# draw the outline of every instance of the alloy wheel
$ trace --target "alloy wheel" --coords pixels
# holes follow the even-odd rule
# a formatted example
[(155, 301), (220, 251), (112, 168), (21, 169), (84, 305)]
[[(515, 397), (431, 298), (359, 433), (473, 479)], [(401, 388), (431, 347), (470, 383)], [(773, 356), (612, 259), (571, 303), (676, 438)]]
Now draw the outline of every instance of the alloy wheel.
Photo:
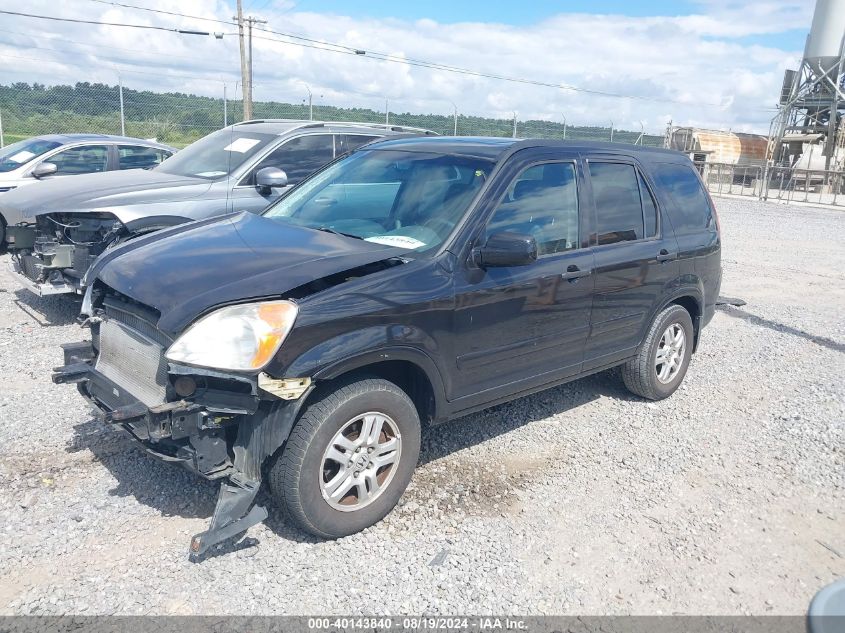
[(388, 415), (378, 412), (367, 412), (347, 421), (335, 435), (324, 452), (321, 464), (320, 485), (323, 498), (334, 509), (346, 512), (359, 510), (374, 502), (389, 485), (397, 469), (401, 454), (401, 437), (397, 425)]
[(670, 383), (677, 375), (681, 368), (684, 358), (686, 347), (686, 337), (684, 329), (679, 323), (672, 323), (665, 330), (660, 340), (655, 358), (655, 369), (658, 380), (664, 384)]

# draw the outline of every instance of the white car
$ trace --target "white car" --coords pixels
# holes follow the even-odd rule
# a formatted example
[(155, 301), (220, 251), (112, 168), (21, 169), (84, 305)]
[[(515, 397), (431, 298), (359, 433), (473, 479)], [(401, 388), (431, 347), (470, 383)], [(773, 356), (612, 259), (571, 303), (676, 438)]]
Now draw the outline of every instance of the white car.
[(36, 183), (43, 179), (116, 170), (141, 168), (148, 169), (156, 166), (175, 152), (174, 148), (150, 141), (128, 137), (94, 134), (53, 134), (29, 138), (0, 148), (0, 192), (5, 192), (20, 186)]

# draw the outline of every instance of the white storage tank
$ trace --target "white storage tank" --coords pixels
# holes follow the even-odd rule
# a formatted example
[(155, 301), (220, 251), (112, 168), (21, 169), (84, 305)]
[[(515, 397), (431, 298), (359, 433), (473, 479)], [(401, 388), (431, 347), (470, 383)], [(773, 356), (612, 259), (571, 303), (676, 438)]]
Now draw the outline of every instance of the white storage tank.
[(810, 33), (808, 38), (804, 57), (814, 72), (820, 75), (839, 63), (840, 50), (845, 32), (845, 0), (817, 0)]

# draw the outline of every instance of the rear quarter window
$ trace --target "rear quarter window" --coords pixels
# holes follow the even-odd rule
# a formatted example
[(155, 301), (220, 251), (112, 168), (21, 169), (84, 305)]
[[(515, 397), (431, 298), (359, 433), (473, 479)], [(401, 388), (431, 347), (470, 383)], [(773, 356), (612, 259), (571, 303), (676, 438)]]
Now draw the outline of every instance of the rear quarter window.
[(676, 233), (688, 233), (706, 230), (715, 231), (715, 224), (708, 197), (695, 170), (691, 166), (669, 163), (657, 163), (652, 166), (652, 173), (662, 189), (667, 193), (672, 203), (670, 207), (670, 215), (673, 227)]

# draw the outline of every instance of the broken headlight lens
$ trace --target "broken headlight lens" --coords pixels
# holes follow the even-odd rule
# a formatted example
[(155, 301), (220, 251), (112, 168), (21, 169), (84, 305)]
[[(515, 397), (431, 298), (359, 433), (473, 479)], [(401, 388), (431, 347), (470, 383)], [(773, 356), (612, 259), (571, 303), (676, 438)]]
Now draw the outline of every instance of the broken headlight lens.
[(289, 301), (269, 301), (224, 307), (200, 319), (191, 326), (175, 341), (166, 354), (168, 360), (217, 369), (246, 371), (261, 369), (269, 363), (292, 328), (298, 311), (297, 305)]

